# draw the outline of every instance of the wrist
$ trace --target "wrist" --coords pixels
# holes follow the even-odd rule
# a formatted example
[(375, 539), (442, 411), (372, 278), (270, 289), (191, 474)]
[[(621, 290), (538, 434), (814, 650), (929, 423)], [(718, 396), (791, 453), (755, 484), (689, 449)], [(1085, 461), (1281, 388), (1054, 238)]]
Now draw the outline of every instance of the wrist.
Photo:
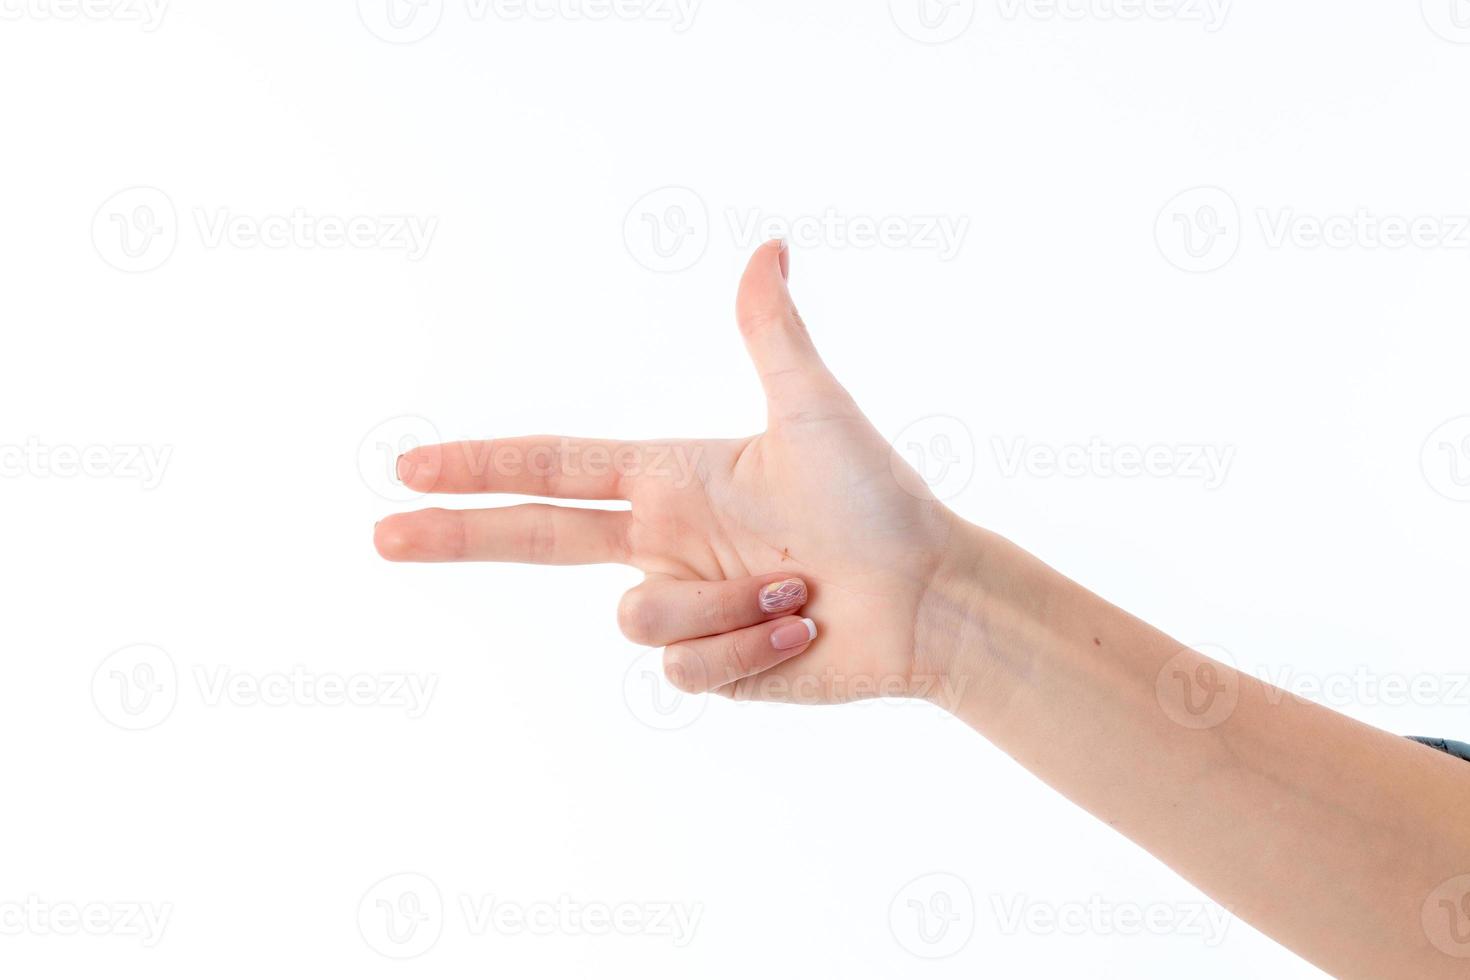
[(956, 517), (949, 542), (922, 598), (916, 624), (916, 672), (927, 681), (922, 697), (971, 722), (1000, 713), (1028, 670), (1027, 655), (1043, 637), (1055, 573), (1011, 541)]

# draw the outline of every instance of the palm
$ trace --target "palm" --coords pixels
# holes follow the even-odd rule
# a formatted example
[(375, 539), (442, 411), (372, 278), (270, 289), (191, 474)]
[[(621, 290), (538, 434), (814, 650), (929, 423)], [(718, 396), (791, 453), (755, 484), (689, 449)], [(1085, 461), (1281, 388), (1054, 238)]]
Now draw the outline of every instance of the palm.
[[(801, 576), (813, 589), (807, 613), (828, 625), (823, 640), (804, 655), (761, 676), (801, 686), (788, 697), (830, 702), (911, 690), (915, 639), (912, 626), (945, 531), (943, 507), (915, 492), (916, 480), (895, 462), (889, 446), (854, 406), (850, 413), (784, 424), (751, 439), (684, 444), (687, 458), (698, 461), (691, 481), (656, 479), (639, 482), (632, 493), (631, 563), (651, 575), (690, 581), (716, 581), (780, 571)], [(739, 696), (781, 697), (782, 688), (755, 678), (745, 682)], [(925, 540), (935, 547), (915, 547)]]
[[(427, 510), (381, 521), (376, 537), (380, 553), (397, 561), (491, 560), (573, 564), (619, 560), (647, 572), (648, 582), (625, 597), (619, 613), (626, 634), (649, 645), (664, 645), (671, 678), (680, 672), (668, 654), (713, 657), (714, 671), (696, 688), (744, 697), (839, 701), (882, 694), (915, 693), (915, 625), (954, 521), (889, 447), (821, 362), (785, 288), (786, 252), (766, 246), (756, 253), (742, 281), (736, 316), (766, 392), (768, 431), (748, 439), (633, 446), (635, 461), (677, 457), (679, 467), (590, 468), (582, 464), (596, 451), (604, 461), (630, 445), (543, 437), (423, 448), (399, 460), (404, 483), (426, 492), (503, 492), (576, 499), (627, 499), (631, 512), (532, 505), (474, 511)], [(805, 615), (824, 624), (822, 637), (811, 643), (813, 626), (797, 627), (800, 642), (789, 648), (761, 629), (751, 578), (779, 579), (799, 577), (809, 590)], [(717, 598), (744, 607), (737, 615), (719, 615)], [(772, 659), (772, 646), (793, 653)]]

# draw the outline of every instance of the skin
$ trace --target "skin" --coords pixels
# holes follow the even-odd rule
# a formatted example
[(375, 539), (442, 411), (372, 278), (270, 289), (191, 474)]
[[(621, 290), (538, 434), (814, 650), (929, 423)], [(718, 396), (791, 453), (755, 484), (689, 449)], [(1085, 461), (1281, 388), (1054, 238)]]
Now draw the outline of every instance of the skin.
[[(394, 561), (621, 562), (642, 569), (647, 578), (618, 604), (619, 625), (634, 642), (665, 648), (665, 673), (682, 690), (746, 699), (833, 703), (874, 696), (925, 697), (953, 712), (1057, 790), (1142, 846), (1253, 926), (1336, 976), (1445, 978), (1470, 976), (1470, 774), (1464, 763), (1297, 698), (1198, 654), (1088, 592), (1011, 543), (964, 521), (940, 504), (869, 422), (821, 361), (788, 291), (789, 252), (770, 242), (755, 253), (740, 284), (736, 319), (767, 396), (767, 431), (747, 439), (635, 444), (544, 436), (420, 448), (400, 459), (399, 478), (423, 493), (513, 493), (579, 500), (628, 500), (631, 512), (537, 505), (477, 510), (429, 510), (387, 517), (374, 532), (379, 553)], [(756, 600), (763, 585), (793, 578), (804, 580), (810, 597), (803, 609), (766, 613)], [(816, 623), (816, 640), (777, 650), (770, 638), (806, 616)]]

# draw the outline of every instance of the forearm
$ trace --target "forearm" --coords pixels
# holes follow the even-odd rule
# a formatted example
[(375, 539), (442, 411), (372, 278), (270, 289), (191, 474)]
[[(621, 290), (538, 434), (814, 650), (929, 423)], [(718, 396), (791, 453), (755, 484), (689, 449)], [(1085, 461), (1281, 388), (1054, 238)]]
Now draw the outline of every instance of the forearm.
[(927, 600), (920, 637), (928, 656), (947, 670), (958, 716), (1057, 790), (1144, 847), (1243, 919), (1323, 968), (1339, 976), (1463, 977), (1470, 961), (1452, 957), (1432, 943), (1421, 916), (1428, 900), (1448, 879), (1470, 873), (1470, 771), (1465, 764), (1295, 697), (1199, 655), (1085, 590), (1003, 539), (969, 527)]

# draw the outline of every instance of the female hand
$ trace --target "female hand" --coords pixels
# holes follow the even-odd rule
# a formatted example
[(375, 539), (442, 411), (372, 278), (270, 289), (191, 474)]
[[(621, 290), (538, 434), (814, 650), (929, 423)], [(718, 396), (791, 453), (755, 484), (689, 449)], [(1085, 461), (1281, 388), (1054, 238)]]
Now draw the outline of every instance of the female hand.
[(581, 500), (629, 500), (631, 512), (531, 505), (479, 510), (429, 510), (395, 515), (379, 523), (374, 539), (381, 556), (394, 561), (505, 561), (560, 564), (622, 562), (646, 572), (646, 582), (624, 595), (617, 614), (624, 634), (639, 644), (665, 647), (665, 672), (684, 692), (712, 691), (742, 699), (838, 702), (873, 696), (934, 696), (942, 684), (944, 663), (921, 639), (935, 581), (943, 575), (952, 540), (964, 525), (930, 495), (919, 477), (897, 456), (823, 364), (788, 293), (789, 251), (779, 241), (758, 248), (739, 285), (737, 321), (767, 396), (767, 431), (746, 439), (651, 443), (536, 437), (422, 447), (399, 459), (399, 476), (410, 488), (427, 493), (511, 493)]

